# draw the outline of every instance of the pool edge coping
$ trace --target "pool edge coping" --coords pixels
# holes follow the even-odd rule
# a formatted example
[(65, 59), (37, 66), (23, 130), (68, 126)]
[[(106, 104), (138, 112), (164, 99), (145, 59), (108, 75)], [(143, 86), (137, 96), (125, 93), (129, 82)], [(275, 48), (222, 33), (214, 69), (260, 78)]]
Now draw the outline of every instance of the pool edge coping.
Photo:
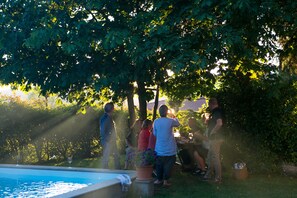
[[(100, 172), (104, 173), (123, 174), (128, 174), (131, 179), (133, 182), (136, 178), (136, 172), (132, 170), (122, 170), (102, 169), (91, 168), (77, 167), (53, 166), (33, 165), (29, 165), (9, 164), (0, 164), (0, 168), (16, 168), (27, 169), (54, 170), (73, 171), (94, 172), (100, 173)], [(110, 180), (99, 183), (93, 184), (89, 186), (83, 187), (83, 188), (67, 192), (60, 195), (53, 196), (52, 198), (76, 197), (87, 193), (90, 193), (96, 190), (106, 188), (110, 186), (113, 186), (118, 184), (121, 185), (121, 183), (119, 179), (114, 178)]]

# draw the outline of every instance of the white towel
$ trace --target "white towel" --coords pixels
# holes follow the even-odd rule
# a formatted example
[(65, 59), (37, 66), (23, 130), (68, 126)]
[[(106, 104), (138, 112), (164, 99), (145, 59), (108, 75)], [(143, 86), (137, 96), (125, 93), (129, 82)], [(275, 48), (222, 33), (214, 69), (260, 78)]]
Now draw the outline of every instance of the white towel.
[(121, 183), (122, 187), (122, 191), (124, 192), (128, 191), (129, 186), (132, 184), (131, 179), (129, 176), (125, 174), (120, 174), (122, 175), (117, 176), (117, 179), (119, 179)]

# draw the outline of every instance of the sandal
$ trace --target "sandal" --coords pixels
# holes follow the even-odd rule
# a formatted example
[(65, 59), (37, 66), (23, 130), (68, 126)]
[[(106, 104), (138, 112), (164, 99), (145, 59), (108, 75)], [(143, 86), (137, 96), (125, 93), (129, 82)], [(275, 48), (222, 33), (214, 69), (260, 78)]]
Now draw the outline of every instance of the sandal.
[(222, 184), (222, 179), (215, 179), (214, 182), (216, 184)]
[(201, 170), (199, 169), (196, 170), (192, 172), (193, 175), (197, 175), (200, 174)]
[(164, 182), (163, 185), (163, 187), (170, 187), (172, 184), (168, 182)]
[(155, 186), (156, 185), (159, 185), (163, 183), (163, 181), (156, 180), (157, 181), (154, 181)]

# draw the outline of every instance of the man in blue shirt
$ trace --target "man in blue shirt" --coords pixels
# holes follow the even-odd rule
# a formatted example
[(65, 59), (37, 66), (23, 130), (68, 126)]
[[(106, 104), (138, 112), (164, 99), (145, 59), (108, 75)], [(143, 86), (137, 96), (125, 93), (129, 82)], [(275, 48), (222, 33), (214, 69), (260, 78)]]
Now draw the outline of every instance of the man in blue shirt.
[(156, 168), (157, 174), (157, 179), (155, 183), (156, 184), (160, 184), (163, 182), (164, 187), (165, 186), (169, 186), (170, 184), (168, 181), (169, 177), (170, 179), (170, 174), (176, 159), (177, 148), (176, 143), (173, 132), (173, 127), (178, 127), (180, 124), (178, 120), (172, 115), (173, 118), (167, 118), (168, 108), (166, 105), (162, 105), (159, 109), (159, 111), (161, 118), (159, 118), (154, 121), (153, 129), (153, 133), (156, 137), (156, 141), (155, 150), (157, 154)]
[(101, 117), (100, 122), (100, 129), (101, 143), (103, 147), (102, 167), (107, 169), (108, 167), (109, 156), (113, 154), (114, 159), (115, 169), (120, 169), (119, 155), (116, 142), (116, 129), (115, 124), (112, 118), (112, 114), (114, 110), (114, 104), (111, 102), (105, 105), (104, 110), (105, 112), (103, 116)]

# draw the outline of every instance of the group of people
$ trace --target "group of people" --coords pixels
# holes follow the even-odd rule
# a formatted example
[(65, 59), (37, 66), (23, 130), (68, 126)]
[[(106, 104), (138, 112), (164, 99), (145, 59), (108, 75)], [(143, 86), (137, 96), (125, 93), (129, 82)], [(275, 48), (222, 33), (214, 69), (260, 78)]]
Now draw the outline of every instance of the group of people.
[[(174, 138), (173, 128), (180, 126), (178, 119), (173, 114), (169, 113), (167, 105), (161, 105), (159, 109), (160, 118), (156, 119), (154, 122), (148, 119), (143, 121), (137, 120), (131, 130), (126, 139), (127, 146), (126, 151), (125, 170), (131, 165), (130, 157), (136, 150), (143, 151), (149, 148), (154, 149), (157, 155), (156, 163), (155, 167), (156, 171), (156, 179), (155, 184), (162, 184), (165, 186), (170, 186), (169, 177), (170, 179), (173, 167), (175, 163), (178, 149), (175, 137)], [(210, 180), (213, 172), (214, 174), (214, 182), (221, 183), (222, 175), (220, 157), (220, 148), (223, 141), (221, 133), (221, 129), (223, 125), (223, 115), (216, 98), (211, 98), (209, 101), (209, 108), (211, 112), (208, 120), (207, 121), (207, 131), (205, 135), (201, 135), (200, 133), (194, 133), (194, 138), (201, 140), (207, 141), (209, 146), (207, 154), (202, 155), (201, 150), (198, 148), (194, 155), (201, 170), (206, 172), (202, 175), (204, 180)], [(113, 103), (107, 103), (104, 108), (105, 113), (100, 120), (100, 132), (103, 149), (102, 168), (108, 168), (108, 162), (110, 154), (114, 156), (115, 169), (120, 169), (119, 156), (116, 144), (116, 131), (114, 122), (111, 115), (114, 110), (114, 106)], [(207, 170), (205, 169), (206, 157), (208, 160), (208, 166)], [(189, 119), (189, 126), (194, 130), (193, 126), (191, 126), (191, 122)]]

